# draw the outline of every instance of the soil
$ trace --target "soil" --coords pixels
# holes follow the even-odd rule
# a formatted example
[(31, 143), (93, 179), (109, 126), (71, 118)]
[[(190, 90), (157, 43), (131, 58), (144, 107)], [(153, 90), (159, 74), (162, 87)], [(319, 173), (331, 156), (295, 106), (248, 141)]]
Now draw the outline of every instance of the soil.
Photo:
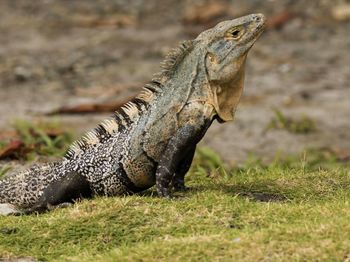
[[(223, 124), (214, 123), (201, 143), (214, 149), (229, 163), (242, 163), (252, 155), (265, 161), (271, 161), (279, 154), (298, 154), (309, 148), (320, 150), (327, 148), (337, 152), (350, 152), (350, 101), (350, 21), (331, 12), (342, 5), (349, 5), (348, 1), (321, 1), (291, 0), (269, 1), (245, 0), (212, 2), (183, 0), (171, 1), (142, 0), (126, 1), (93, 0), (75, 1), (41, 0), (34, 1), (20, 0), (1, 0), (0, 5), (0, 130), (8, 130), (13, 119), (60, 119), (61, 123), (80, 133), (92, 128), (109, 113), (97, 114), (44, 116), (48, 112), (63, 106), (123, 100), (136, 94), (139, 90), (159, 69), (159, 63), (167, 52), (181, 40), (194, 38), (196, 34), (222, 20), (241, 16), (250, 13), (264, 13), (270, 20), (268, 29), (250, 52), (247, 65), (245, 93), (237, 112), (235, 121)], [(307, 116), (315, 122), (316, 131), (304, 134), (297, 134), (284, 129), (268, 129), (269, 123), (276, 117), (273, 109), (277, 109), (287, 117), (296, 118)]]

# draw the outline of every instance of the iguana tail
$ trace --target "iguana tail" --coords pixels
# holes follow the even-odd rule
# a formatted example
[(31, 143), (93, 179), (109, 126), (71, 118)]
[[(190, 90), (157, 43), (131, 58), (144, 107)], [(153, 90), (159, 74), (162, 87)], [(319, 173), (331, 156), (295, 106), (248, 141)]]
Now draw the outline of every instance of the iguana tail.
[(7, 175), (6, 177), (0, 180), (0, 214), (17, 213), (15, 212), (10, 212), (12, 209), (18, 211), (32, 208), (37, 205), (46, 187), (60, 176), (58, 166), (62, 165), (62, 162), (54, 162), (52, 163), (39, 165), (37, 164), (24, 171)]

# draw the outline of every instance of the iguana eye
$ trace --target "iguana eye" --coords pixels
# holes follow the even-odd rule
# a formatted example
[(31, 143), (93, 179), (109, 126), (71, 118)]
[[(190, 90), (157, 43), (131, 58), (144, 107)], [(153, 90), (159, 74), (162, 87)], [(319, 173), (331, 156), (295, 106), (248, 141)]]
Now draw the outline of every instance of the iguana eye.
[(229, 30), (226, 35), (226, 37), (230, 39), (237, 40), (243, 35), (244, 31), (244, 29), (242, 28), (234, 28), (230, 30)]
[(233, 38), (237, 38), (240, 34), (240, 30), (236, 29), (237, 30), (234, 30), (231, 34)]

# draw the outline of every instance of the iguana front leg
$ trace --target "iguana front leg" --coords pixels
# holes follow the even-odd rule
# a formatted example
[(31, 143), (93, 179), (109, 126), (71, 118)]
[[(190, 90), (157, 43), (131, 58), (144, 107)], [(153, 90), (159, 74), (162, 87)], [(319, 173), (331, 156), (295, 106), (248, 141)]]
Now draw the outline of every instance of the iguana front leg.
[[(205, 121), (204, 124), (198, 127), (189, 124), (185, 125), (179, 129), (173, 137), (169, 141), (164, 153), (159, 162), (156, 173), (156, 184), (158, 195), (162, 197), (170, 197), (170, 185), (173, 178), (177, 170), (179, 170), (179, 166), (185, 155), (183, 154), (190, 148), (194, 148), (203, 136), (210, 125), (212, 121)], [(187, 164), (187, 171), (190, 164)]]
[(191, 166), (195, 152), (196, 148), (196, 146), (193, 146), (186, 154), (185, 156), (179, 165), (172, 180), (172, 184), (175, 191), (183, 191), (187, 189), (184, 179), (186, 174), (189, 170)]

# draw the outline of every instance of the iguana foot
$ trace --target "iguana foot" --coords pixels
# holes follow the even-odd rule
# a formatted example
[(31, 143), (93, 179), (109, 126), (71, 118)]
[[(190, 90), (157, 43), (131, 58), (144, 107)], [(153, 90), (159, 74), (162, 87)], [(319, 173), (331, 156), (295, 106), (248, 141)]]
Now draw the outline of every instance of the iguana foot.
[(157, 192), (159, 197), (168, 198), (170, 198), (170, 192), (169, 188), (162, 187), (157, 185)]
[(24, 213), (17, 209), (16, 209), (14, 205), (6, 203), (2, 203), (1, 205), (0, 203), (0, 215), (4, 216), (13, 215), (21, 215)]

